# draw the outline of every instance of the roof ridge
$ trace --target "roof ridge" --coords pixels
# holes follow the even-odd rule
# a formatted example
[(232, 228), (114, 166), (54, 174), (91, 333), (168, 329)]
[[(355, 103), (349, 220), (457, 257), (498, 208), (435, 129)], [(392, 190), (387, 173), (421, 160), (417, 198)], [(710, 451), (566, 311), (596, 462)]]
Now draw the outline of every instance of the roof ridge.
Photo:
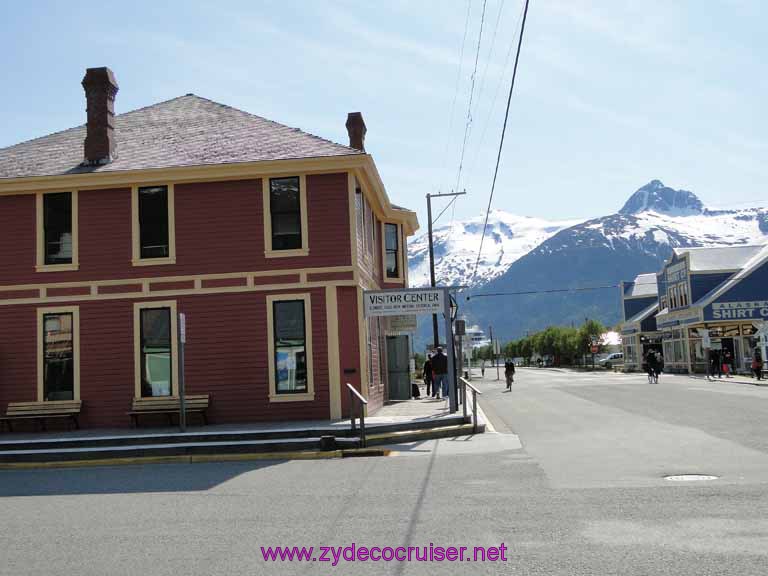
[(177, 98), (193, 97), (210, 103), (219, 107), (228, 109), (247, 116), (258, 119), (274, 126), (291, 130), (319, 140), (327, 143), (346, 148), (354, 152), (360, 153), (360, 151), (347, 145), (341, 144), (295, 127), (284, 124), (236, 107), (231, 105), (222, 103), (193, 93), (189, 93)]

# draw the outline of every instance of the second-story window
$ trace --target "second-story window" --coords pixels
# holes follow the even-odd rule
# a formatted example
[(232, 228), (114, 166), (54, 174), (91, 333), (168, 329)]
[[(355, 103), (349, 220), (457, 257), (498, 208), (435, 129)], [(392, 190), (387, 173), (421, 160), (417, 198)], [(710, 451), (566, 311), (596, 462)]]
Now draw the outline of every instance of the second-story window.
[(170, 257), (169, 216), (168, 190), (167, 186), (139, 187), (138, 194), (139, 226), (139, 239), (140, 259), (166, 258)]
[(385, 226), (385, 254), (386, 278), (400, 278), (399, 252), (399, 229), (397, 224), (386, 223)]
[(43, 194), (43, 224), (44, 246), (44, 265), (73, 264), (73, 226), (72, 195), (69, 191), (61, 193)]
[(293, 250), (302, 248), (302, 229), (300, 183), (299, 177), (289, 177), (285, 178), (270, 178), (270, 209), (272, 241), (272, 250)]

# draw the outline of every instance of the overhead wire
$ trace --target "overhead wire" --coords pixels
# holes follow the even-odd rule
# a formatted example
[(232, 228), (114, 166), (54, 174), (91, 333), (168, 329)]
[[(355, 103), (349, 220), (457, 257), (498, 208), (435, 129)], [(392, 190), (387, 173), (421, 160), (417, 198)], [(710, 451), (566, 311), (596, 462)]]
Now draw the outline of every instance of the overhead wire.
[[(481, 293), (467, 296), (466, 299), (469, 300), (473, 298), (486, 297), (513, 296), (523, 295), (546, 294), (570, 292), (579, 292), (597, 290), (620, 288), (622, 284), (615, 284), (566, 288), (538, 290), (519, 291), (511, 292), (501, 292)], [(657, 282), (624, 282), (623, 286), (634, 285), (632, 286), (649, 285), (657, 285)]]
[(472, 107), (478, 64), (483, 32), (487, 0), (484, 0), (482, 10), (478, 38), (476, 53), (471, 81), (470, 92), (467, 111), (464, 134), (457, 173), (456, 184), (453, 191), (458, 191), (460, 182), (467, 141), (472, 121)]
[(494, 173), (488, 205), (486, 212), (479, 250), (472, 276), (469, 284), (471, 285), (474, 280), (482, 253), (482, 249), (497, 179), (503, 145), (507, 126), (511, 100), (515, 83), (524, 31), (528, 12), (529, 0), (526, 0), (518, 43), (513, 72), (508, 98), (505, 115), (498, 151)]
[(463, 66), (464, 52), (471, 14), (471, 0), (467, 0), (467, 11), (465, 17), (465, 24), (459, 56), (459, 65), (456, 77), (454, 92), (449, 118), (449, 122), (443, 157), (443, 161), (441, 167), (441, 175), (446, 173), (445, 167), (448, 155), (448, 150), (450, 145), (455, 109), (460, 83), (462, 70)]

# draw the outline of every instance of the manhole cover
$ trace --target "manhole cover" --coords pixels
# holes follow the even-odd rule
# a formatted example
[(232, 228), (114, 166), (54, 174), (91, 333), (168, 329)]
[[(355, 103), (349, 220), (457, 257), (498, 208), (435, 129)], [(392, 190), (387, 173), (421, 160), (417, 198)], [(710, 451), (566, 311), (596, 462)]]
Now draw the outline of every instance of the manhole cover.
[(684, 474), (682, 475), (676, 475), (666, 476), (664, 480), (673, 481), (683, 482), (694, 481), (706, 481), (715, 480), (719, 477), (711, 475), (689, 474)]

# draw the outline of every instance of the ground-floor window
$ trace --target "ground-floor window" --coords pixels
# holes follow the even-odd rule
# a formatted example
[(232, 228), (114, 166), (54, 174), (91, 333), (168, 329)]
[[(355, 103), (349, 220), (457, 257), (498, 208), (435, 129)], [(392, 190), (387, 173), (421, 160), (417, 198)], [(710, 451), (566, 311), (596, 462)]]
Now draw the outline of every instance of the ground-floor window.
[(136, 388), (135, 393), (136, 397), (148, 398), (157, 397), (168, 397), (176, 395), (177, 353), (177, 317), (175, 300), (162, 302), (143, 302), (134, 304), (134, 320)]
[(77, 307), (67, 307), (58, 309), (38, 309), (38, 343), (38, 401), (62, 401), (79, 399), (79, 311)]
[(270, 399), (274, 401), (291, 400), (310, 400), (314, 398), (314, 391), (312, 373), (311, 330), (311, 300), (308, 294), (267, 296)]

